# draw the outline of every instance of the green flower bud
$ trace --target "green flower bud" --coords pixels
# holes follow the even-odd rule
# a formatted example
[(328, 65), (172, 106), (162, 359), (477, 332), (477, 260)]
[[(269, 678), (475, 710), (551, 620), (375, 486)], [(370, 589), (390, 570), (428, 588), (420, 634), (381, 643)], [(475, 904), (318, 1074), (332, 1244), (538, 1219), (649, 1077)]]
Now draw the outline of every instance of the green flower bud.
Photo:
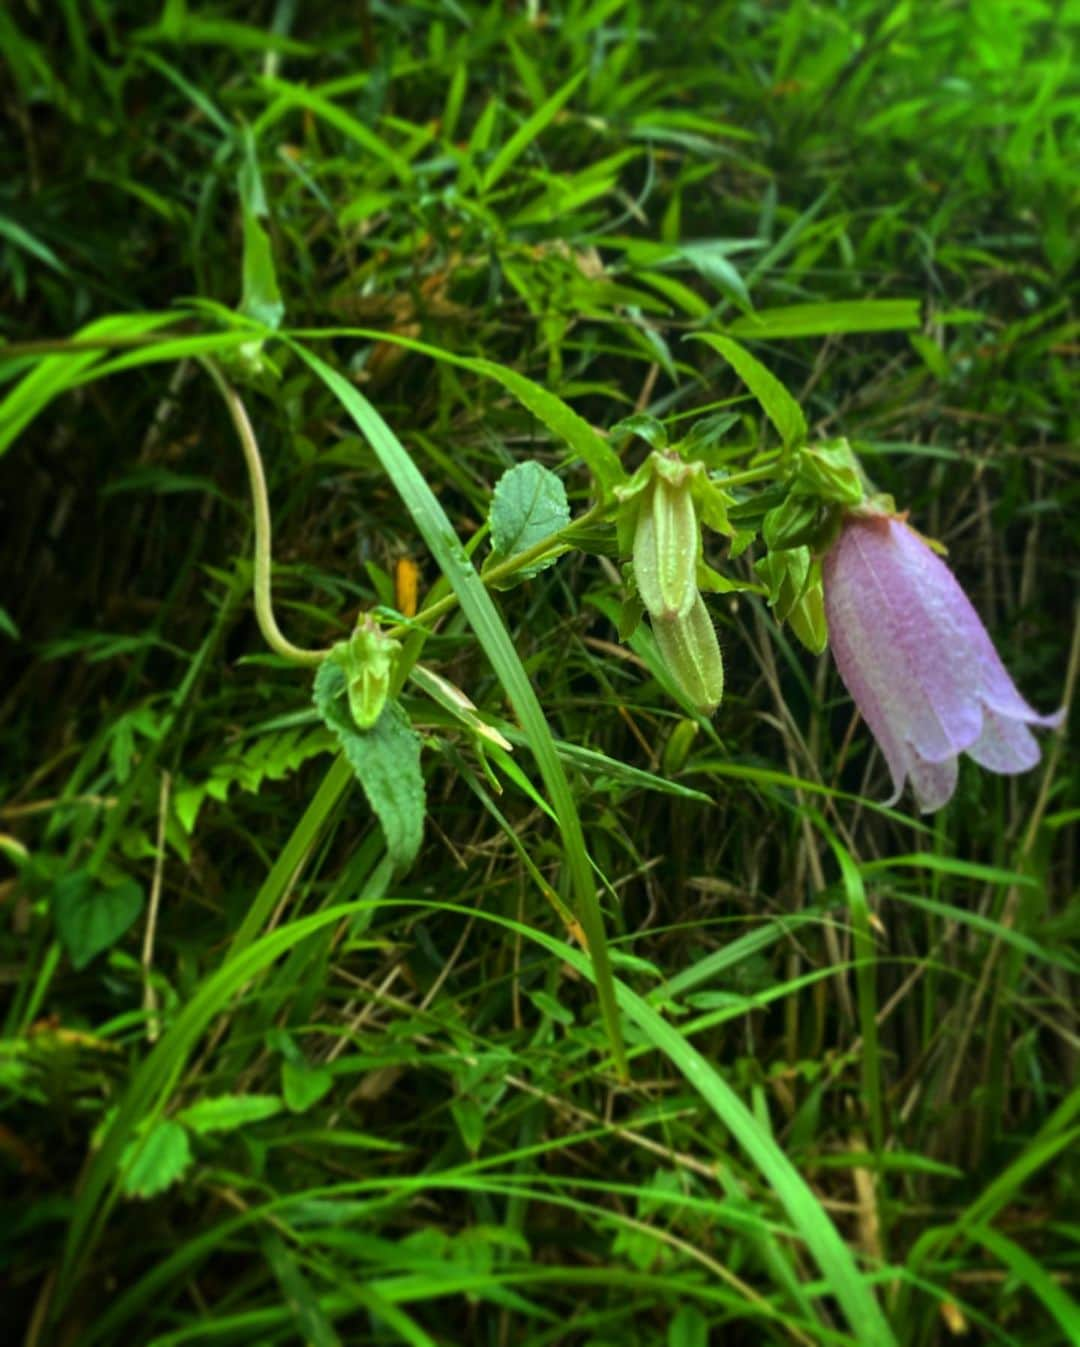
[(662, 755), (662, 765), (665, 775), (670, 777), (678, 774), (684, 767), (695, 739), (699, 732), (698, 722), (684, 717), (676, 723), (667, 740)]
[(695, 590), (691, 606), (686, 616), (669, 618), (653, 618), (653, 630), (660, 653), (669, 672), (685, 696), (700, 714), (712, 716), (722, 700), (724, 681), (723, 663), (715, 630), (707, 608), (699, 593)]
[(365, 615), (348, 642), (341, 642), (334, 647), (332, 656), (344, 671), (351, 715), (358, 729), (367, 730), (374, 726), (385, 706), (395, 663), (401, 644), (385, 634), (369, 616)]
[(692, 473), (686, 470), (676, 479), (658, 473), (648, 488), (640, 510), (634, 535), (633, 554), (634, 575), (642, 601), (652, 617), (660, 619), (683, 617), (691, 610), (697, 590), (697, 564), (701, 551), (700, 529), (691, 486)]

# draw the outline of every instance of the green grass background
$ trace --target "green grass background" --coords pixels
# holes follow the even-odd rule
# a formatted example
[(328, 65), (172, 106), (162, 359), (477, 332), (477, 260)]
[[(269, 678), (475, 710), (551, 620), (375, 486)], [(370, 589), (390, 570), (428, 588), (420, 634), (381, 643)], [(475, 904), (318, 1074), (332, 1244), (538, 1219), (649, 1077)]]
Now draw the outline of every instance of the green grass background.
[[(887, 773), (827, 658), (811, 659), (752, 594), (711, 599), (728, 670), (725, 703), (708, 724), (673, 701), (646, 633), (618, 642), (619, 575), (607, 529), (522, 586), (492, 593), (477, 576), (493, 485), (509, 466), (533, 458), (559, 473), (580, 516), (607, 444), (634, 467), (642, 444), (606, 431), (637, 411), (703, 435), (713, 467), (737, 467), (769, 434), (758, 406), (699, 332), (736, 336), (798, 399), (814, 437), (845, 435), (920, 530), (941, 540), (1024, 693), (1042, 710), (1061, 704), (1075, 680), (1079, 12), (1041, 0), (835, 5), (617, 0), (563, 3), (19, 0), (0, 11), (0, 447), (0, 1146), (3, 1315), (29, 1347), (191, 1343), (635, 1347), (995, 1344), (1048, 1347), (1080, 1341), (1080, 1127), (1075, 760), (1056, 736), (1033, 774), (1004, 780), (964, 764), (955, 800), (932, 818), (882, 808)], [(250, 608), (253, 517), (242, 454), (207, 360), (223, 366), (247, 407), (268, 474), (277, 620), (300, 647), (327, 647), (372, 606), (396, 607), (402, 563), (418, 566), (421, 603), (456, 594), (459, 605), (413, 648), (513, 744), (498, 750), (415, 681), (402, 698), (423, 739), (429, 817), (418, 863), (395, 873), (378, 824), (310, 704), (310, 673), (267, 651)], [(57, 908), (85, 898), (123, 933), (84, 963), (59, 936)], [(608, 941), (599, 998), (568, 911)], [(612, 1056), (617, 1022), (630, 1075)]]

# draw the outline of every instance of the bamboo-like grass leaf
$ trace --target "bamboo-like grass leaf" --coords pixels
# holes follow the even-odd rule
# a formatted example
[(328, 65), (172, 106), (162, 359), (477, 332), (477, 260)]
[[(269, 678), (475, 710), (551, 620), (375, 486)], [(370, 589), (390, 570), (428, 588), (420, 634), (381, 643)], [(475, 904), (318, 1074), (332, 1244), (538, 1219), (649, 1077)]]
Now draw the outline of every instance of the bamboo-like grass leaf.
[(352, 384), (306, 348), (294, 343), (295, 350), (338, 399), (368, 441), (411, 514), (416, 525), (458, 597), (462, 609), (512, 705), (529, 742), (558, 821), (576, 909), (588, 942), (601, 1009), (617, 1067), (625, 1075), (625, 1057), (602, 918), (578, 809), (543, 710), (493, 600), (471, 562), (436, 496), (403, 446), (373, 406)]

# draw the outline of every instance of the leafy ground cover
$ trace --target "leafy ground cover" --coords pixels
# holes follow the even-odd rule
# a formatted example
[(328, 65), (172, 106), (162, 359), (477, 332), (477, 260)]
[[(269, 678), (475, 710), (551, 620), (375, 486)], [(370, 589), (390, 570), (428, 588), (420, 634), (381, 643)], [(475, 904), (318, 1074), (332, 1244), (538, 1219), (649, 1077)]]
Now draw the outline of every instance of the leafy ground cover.
[[(706, 556), (739, 586), (707, 600), (725, 657), (725, 694), (715, 717), (696, 712), (628, 609), (608, 491), (658, 444), (689, 436), (709, 470), (747, 487), (799, 439), (846, 441), (922, 533), (941, 540), (1025, 695), (1043, 711), (1069, 700), (1076, 674), (1077, 18), (1067, 6), (1000, 0), (965, 6), (596, 0), (521, 4), (70, 1), (0, 10), (4, 108), (0, 384), (0, 836), (2, 1261), (5, 1316), (26, 1343), (565, 1344), (569, 1347), (1080, 1342), (1075, 765), (1058, 735), (1030, 775), (1004, 779), (964, 762), (952, 802), (932, 816), (884, 806), (889, 774), (826, 655), (809, 654), (760, 583), (760, 541), (736, 558), (710, 533)], [(364, 738), (340, 696), (351, 666), (321, 659), (368, 612), (393, 626), (404, 655), (353, 689)], [(271, 526), (273, 614), (252, 604)], [(262, 464), (269, 518), (249, 481)]]

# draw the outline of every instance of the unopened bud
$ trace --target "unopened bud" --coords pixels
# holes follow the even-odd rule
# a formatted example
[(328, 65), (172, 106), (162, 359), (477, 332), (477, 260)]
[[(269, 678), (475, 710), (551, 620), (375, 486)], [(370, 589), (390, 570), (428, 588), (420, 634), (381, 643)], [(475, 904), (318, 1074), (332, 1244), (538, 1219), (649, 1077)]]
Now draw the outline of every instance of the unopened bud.
[(344, 670), (350, 711), (358, 729), (367, 730), (374, 726), (382, 712), (388, 696), (390, 683), (400, 644), (381, 630), (371, 618), (365, 615), (349, 640), (334, 647), (333, 656)]
[(653, 618), (653, 630), (660, 653), (668, 670), (683, 693), (700, 714), (712, 715), (723, 699), (724, 675), (722, 658), (715, 630), (707, 608), (699, 593), (695, 590), (690, 608), (685, 616), (670, 618)]
[(700, 530), (691, 486), (692, 473), (687, 470), (673, 479), (658, 473), (649, 487), (638, 517), (633, 546), (634, 575), (639, 593), (647, 611), (655, 619), (684, 618), (692, 608), (697, 591), (696, 568), (701, 549)]

